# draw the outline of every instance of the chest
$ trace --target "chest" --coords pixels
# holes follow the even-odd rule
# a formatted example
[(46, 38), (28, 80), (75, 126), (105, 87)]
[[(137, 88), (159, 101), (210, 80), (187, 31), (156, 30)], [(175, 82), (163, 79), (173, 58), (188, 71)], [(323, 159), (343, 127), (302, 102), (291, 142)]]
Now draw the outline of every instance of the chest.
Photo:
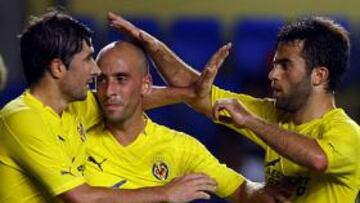
[(86, 164), (87, 169), (86, 174), (87, 181), (91, 184), (99, 186), (122, 188), (130, 189), (148, 186), (153, 186), (164, 185), (174, 178), (182, 174), (183, 170), (178, 161), (182, 157), (179, 157), (175, 150), (167, 145), (156, 145), (152, 144), (151, 146), (146, 144), (137, 146), (131, 146), (132, 148), (106, 147), (106, 143), (98, 143), (102, 150), (88, 150), (88, 156)]
[(53, 142), (53, 145), (62, 150), (56, 150), (61, 153), (61, 157), (67, 157), (69, 161), (68, 165), (69, 171), (75, 171), (78, 173), (83, 174), (85, 169), (86, 151), (86, 132), (83, 120), (80, 118), (70, 114), (64, 113), (61, 118), (57, 119), (50, 119), (46, 120), (48, 128), (51, 134), (51, 142)]

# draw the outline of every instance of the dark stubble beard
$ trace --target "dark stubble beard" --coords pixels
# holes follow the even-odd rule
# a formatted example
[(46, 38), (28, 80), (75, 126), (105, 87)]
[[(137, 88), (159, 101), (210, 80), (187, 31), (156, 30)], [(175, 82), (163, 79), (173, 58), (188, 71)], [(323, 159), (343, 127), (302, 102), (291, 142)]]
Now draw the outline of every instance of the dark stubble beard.
[(307, 102), (312, 90), (311, 87), (310, 76), (305, 76), (307, 77), (304, 77), (302, 81), (301, 81), (295, 85), (293, 85), (288, 93), (288, 94), (283, 97), (277, 98), (275, 104), (276, 108), (289, 113), (294, 113), (296, 112), (304, 106)]

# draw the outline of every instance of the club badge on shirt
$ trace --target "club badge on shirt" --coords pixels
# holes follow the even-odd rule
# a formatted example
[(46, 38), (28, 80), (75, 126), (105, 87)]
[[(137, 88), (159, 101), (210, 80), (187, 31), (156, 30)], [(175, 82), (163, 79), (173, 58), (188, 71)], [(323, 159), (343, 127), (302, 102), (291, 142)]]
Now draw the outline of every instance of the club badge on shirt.
[(167, 164), (163, 161), (157, 161), (153, 164), (152, 171), (152, 172), (154, 176), (155, 177), (159, 180), (163, 181), (167, 179), (169, 175), (169, 168)]

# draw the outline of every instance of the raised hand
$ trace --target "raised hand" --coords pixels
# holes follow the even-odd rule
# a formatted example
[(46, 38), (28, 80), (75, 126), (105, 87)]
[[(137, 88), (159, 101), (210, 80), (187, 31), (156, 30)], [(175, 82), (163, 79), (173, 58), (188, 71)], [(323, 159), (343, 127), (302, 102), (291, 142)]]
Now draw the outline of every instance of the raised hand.
[(124, 18), (111, 12), (109, 12), (107, 17), (110, 24), (110, 26), (132, 38), (136, 40), (142, 44), (148, 51), (156, 52), (159, 50), (161, 42), (151, 35), (143, 30), (137, 27), (130, 22), (128, 21)]
[(215, 78), (219, 69), (229, 54), (229, 51), (232, 45), (230, 42), (222, 47), (214, 54), (213, 55), (206, 65), (198, 80), (195, 83), (195, 87), (194, 85), (196, 95), (201, 98), (210, 95), (211, 85), (212, 87)]
[(209, 193), (213, 193), (216, 189), (216, 182), (208, 176), (202, 173), (193, 173), (189, 174), (173, 179), (171, 182), (164, 186), (164, 190), (167, 197), (167, 202), (176, 203), (187, 202), (198, 199), (210, 199)]

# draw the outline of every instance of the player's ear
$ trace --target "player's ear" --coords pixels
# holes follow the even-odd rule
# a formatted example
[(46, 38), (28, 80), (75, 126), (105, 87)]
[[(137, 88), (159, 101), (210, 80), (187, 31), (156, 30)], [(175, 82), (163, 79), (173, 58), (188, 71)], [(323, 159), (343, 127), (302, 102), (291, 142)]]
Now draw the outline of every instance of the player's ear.
[(151, 93), (152, 87), (152, 78), (150, 74), (147, 74), (147, 75), (143, 77), (142, 90), (141, 90), (142, 95), (149, 95)]
[(54, 78), (58, 79), (64, 77), (67, 71), (67, 69), (65, 65), (62, 60), (58, 58), (55, 58), (50, 61), (48, 70), (51, 76)]
[(323, 85), (327, 83), (329, 79), (329, 72), (328, 68), (321, 66), (322, 67), (317, 67), (312, 70), (311, 77), (311, 81), (313, 86), (318, 86)]

